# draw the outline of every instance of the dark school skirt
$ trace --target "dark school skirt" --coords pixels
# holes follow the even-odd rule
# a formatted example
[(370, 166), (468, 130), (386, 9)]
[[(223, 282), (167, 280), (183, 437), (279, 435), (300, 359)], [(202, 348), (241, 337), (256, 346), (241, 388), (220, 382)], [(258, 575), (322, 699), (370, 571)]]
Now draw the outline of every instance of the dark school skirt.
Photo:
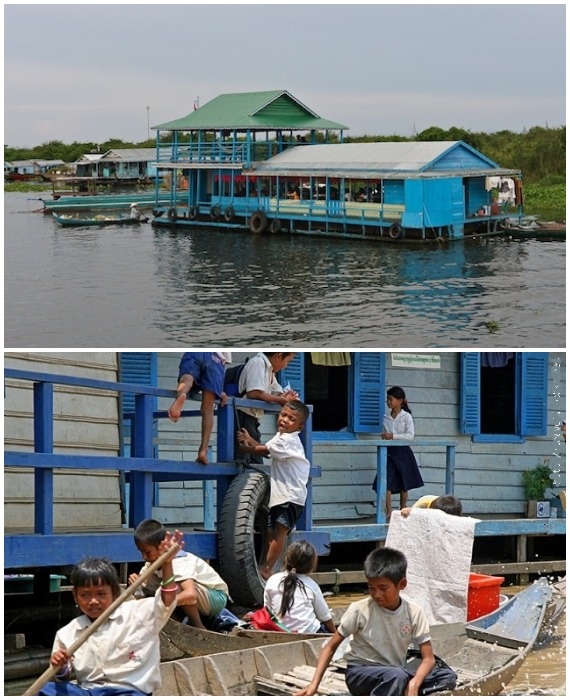
[(393, 492), (406, 491), (423, 486), (424, 484), (415, 456), (412, 450), (409, 446), (394, 446), (387, 449), (387, 490)]

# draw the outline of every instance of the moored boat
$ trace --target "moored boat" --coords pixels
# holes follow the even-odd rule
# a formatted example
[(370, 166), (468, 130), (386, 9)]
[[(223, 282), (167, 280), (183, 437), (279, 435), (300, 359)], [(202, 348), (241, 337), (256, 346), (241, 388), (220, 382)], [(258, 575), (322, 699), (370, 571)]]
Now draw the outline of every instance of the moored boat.
[(52, 212), (54, 219), (61, 225), (65, 227), (95, 226), (114, 225), (123, 225), (147, 223), (149, 219), (148, 217), (142, 217), (138, 219), (130, 218), (130, 216), (120, 216), (108, 214), (109, 215), (100, 214), (89, 216), (81, 216), (77, 214), (67, 214)]
[(328, 638), (329, 634), (305, 634), (249, 629), (238, 626), (234, 627), (229, 633), (225, 633), (195, 628), (170, 619), (161, 632), (161, 661), (169, 661), (182, 658), (188, 658), (275, 644), (281, 644), (293, 640), (298, 641), (317, 638)]
[[(432, 641), (435, 653), (457, 672), (459, 680), (455, 690), (439, 693), (443, 695), (497, 695), (514, 677), (537, 639), (552, 592), (546, 579), (541, 579), (516, 595), (494, 612), (470, 623), (449, 623), (432, 627)], [(186, 696), (214, 695), (223, 696), (260, 695), (290, 695), (310, 682), (323, 642), (321, 638), (232, 651), (170, 662), (161, 664), (162, 684), (159, 695)], [(350, 695), (344, 682), (343, 661), (329, 667), (319, 687), (319, 695)]]
[(537, 217), (532, 216), (519, 218), (513, 217), (504, 219), (500, 224), (500, 227), (503, 232), (511, 234), (517, 237), (523, 236), (534, 237), (561, 238), (565, 239), (566, 235), (566, 226), (565, 222), (557, 221), (540, 221)]

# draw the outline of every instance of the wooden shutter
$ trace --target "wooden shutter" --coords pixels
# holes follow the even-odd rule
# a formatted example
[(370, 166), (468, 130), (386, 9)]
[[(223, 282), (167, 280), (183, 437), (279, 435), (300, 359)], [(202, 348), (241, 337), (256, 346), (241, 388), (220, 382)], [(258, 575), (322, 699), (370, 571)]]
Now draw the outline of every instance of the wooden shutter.
[(354, 386), (354, 432), (380, 432), (384, 415), (385, 385), (385, 353), (357, 352), (354, 356), (353, 368)]
[(278, 377), (279, 383), (283, 386), (290, 384), (292, 389), (296, 390), (299, 394), (301, 401), (304, 401), (305, 390), (304, 381), (304, 368), (305, 364), (304, 359), (304, 353), (298, 351), (285, 369), (280, 371)]
[(548, 353), (522, 353), (521, 378), (521, 435), (547, 435), (547, 415)]
[(466, 434), (478, 434), (481, 432), (480, 409), (480, 396), (481, 366), (480, 353), (476, 352), (461, 353), (460, 402), (460, 432)]
[[(119, 355), (119, 381), (127, 383), (152, 386), (156, 386), (157, 382), (157, 354), (152, 352), (121, 352)], [(134, 394), (121, 393), (121, 398), (120, 407), (122, 416), (128, 413), (134, 413), (135, 407), (135, 399)], [(129, 440), (125, 444), (124, 439), (131, 437), (131, 421), (123, 419), (123, 430), (122, 434), (123, 450), (130, 451)], [(157, 404), (156, 397), (153, 404), (155, 411)]]

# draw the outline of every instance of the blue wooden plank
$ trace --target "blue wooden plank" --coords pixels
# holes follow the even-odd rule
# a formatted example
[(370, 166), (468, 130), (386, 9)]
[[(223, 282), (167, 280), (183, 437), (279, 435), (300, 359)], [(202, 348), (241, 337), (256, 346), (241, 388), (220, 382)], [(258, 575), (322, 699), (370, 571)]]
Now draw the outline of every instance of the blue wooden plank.
[[(4, 536), (4, 569), (14, 569), (32, 567), (59, 566), (73, 565), (85, 556), (100, 557), (107, 557), (116, 562), (134, 562), (142, 560), (140, 553), (135, 547), (131, 530), (123, 533), (31, 535), (21, 534), (15, 535), (9, 534)], [(184, 533), (185, 549), (205, 559), (215, 559), (217, 555), (217, 534), (210, 532)], [(49, 556), (49, 562), (45, 561)]]
[[(53, 427), (54, 414), (53, 399), (53, 383), (35, 384), (33, 388), (34, 418), (34, 450), (39, 453), (52, 453), (54, 436)], [(53, 530), (54, 519), (53, 508), (54, 494), (53, 471), (49, 469), (34, 472), (34, 532), (42, 534), (50, 534)]]
[[(475, 527), (475, 536), (492, 536), (525, 535), (533, 536), (542, 535), (564, 535), (566, 532), (565, 519), (533, 519), (499, 520), (479, 521)], [(370, 541), (385, 540), (388, 528), (388, 524), (359, 524), (357, 525), (327, 526), (317, 526), (313, 529), (317, 532), (329, 533), (331, 543), (363, 541)]]

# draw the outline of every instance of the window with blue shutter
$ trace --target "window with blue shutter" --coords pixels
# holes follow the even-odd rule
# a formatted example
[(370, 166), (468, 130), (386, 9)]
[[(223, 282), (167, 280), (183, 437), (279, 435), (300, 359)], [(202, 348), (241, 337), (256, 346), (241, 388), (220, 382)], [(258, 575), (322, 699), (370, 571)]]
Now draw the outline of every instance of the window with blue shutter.
[(313, 406), (313, 429), (315, 439), (336, 438), (341, 434), (348, 438), (355, 437), (355, 433), (362, 432), (380, 433), (384, 411), (385, 393), (385, 353), (364, 352), (351, 354), (351, 364), (343, 366), (330, 366), (313, 364), (310, 353), (296, 353), (295, 357), (280, 374), (279, 379), (282, 386), (290, 384), (292, 388), (298, 391), (302, 400)]
[[(157, 382), (157, 354), (152, 352), (120, 352), (119, 357), (119, 374), (121, 382), (143, 385), (156, 386)], [(121, 399), (121, 415), (134, 413), (135, 407), (135, 399), (134, 394), (123, 393)], [(123, 419), (122, 444), (123, 453), (128, 455), (130, 448), (131, 424), (129, 419)], [(153, 410), (157, 409), (157, 401), (155, 397)]]
[(386, 389), (385, 382), (385, 353), (364, 352), (354, 354), (353, 374), (354, 394), (354, 432), (380, 432), (383, 419)]
[(305, 392), (304, 375), (304, 368), (305, 364), (304, 359), (304, 353), (299, 353), (297, 352), (284, 370), (279, 371), (277, 378), (282, 387), (289, 385), (300, 394), (300, 400), (304, 401)]
[(526, 436), (547, 434), (547, 407), (548, 353), (461, 353), (460, 405), (460, 431), (465, 434), (471, 434), (474, 441), (489, 442), (522, 442)]

